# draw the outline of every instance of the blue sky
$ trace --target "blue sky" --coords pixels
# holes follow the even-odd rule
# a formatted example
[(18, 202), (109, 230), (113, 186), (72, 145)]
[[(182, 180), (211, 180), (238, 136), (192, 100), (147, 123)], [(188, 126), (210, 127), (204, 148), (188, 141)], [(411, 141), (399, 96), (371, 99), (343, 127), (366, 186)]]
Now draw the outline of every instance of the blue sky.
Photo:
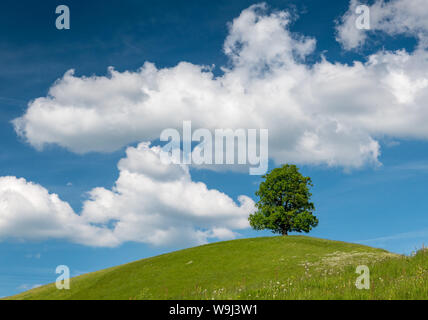
[[(126, 146), (136, 146), (139, 141), (130, 141), (111, 152), (92, 152), (81, 154), (72, 151), (60, 143), (50, 144), (38, 150), (22, 136), (18, 136), (11, 121), (25, 114), (29, 103), (38, 97), (46, 97), (49, 89), (70, 69), (75, 69), (75, 77), (96, 75), (105, 76), (110, 65), (120, 72), (135, 71), (147, 61), (155, 63), (157, 68), (171, 68), (184, 61), (197, 65), (227, 66), (230, 62), (222, 50), (224, 42), (229, 33), (228, 24), (255, 2), (238, 0), (228, 1), (70, 1), (60, 2), (47, 0), (42, 2), (26, 1), (21, 2), (3, 1), (0, 5), (0, 135), (0, 176), (22, 177), (58, 195), (62, 201), (69, 203), (75, 212), (80, 212), (90, 190), (97, 187), (111, 189), (119, 175), (117, 163), (125, 157)], [(303, 174), (311, 176), (314, 184), (313, 197), (320, 223), (318, 227), (311, 232), (311, 236), (361, 243), (407, 254), (428, 241), (428, 223), (426, 197), (428, 170), (428, 145), (423, 136), (388, 128), (375, 133), (370, 132), (379, 144), (381, 153), (376, 157), (381, 165), (366, 163), (351, 168), (341, 163), (331, 166), (321, 160), (314, 164), (306, 160), (298, 163)], [(0, 232), (0, 296), (10, 295), (37, 285), (55, 281), (55, 266), (62, 264), (68, 265), (74, 275), (124, 263), (187, 246), (170, 244), (158, 246), (148, 242), (121, 241), (117, 247), (96, 247), (58, 238), (27, 239), (5, 236)], [(309, 1), (267, 1), (268, 11), (285, 10), (297, 14), (289, 28), (292, 32), (316, 39), (316, 48), (306, 56), (305, 64), (310, 65), (321, 61), (321, 53), (329, 61), (350, 65), (354, 60), (366, 62), (368, 55), (379, 51), (404, 49), (412, 53), (419, 40), (411, 33), (375, 31), (364, 45), (354, 50), (346, 50), (337, 39), (336, 21), (349, 9), (348, 1)], [(238, 196), (245, 195), (254, 199), (260, 177), (238, 172), (221, 172), (191, 169), (192, 180), (204, 182), (209, 189), (217, 189), (237, 201)], [(60, 4), (69, 5), (71, 13), (71, 29), (59, 31), (55, 27), (55, 7)], [(270, 232), (256, 232), (248, 229), (237, 230), (241, 237), (270, 236)], [(221, 75), (222, 71), (215, 67), (213, 75)], [(276, 162), (270, 161), (270, 169), (276, 166)]]

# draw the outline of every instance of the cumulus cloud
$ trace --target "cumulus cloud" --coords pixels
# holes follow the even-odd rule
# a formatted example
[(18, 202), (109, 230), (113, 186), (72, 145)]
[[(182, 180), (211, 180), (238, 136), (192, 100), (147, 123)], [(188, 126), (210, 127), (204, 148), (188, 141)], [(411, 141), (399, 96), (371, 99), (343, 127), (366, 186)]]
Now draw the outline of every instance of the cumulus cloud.
[(22, 178), (10, 177), (0, 177), (0, 240), (11, 238), (21, 240), (31, 240), (64, 239), (77, 243), (97, 246), (102, 245), (116, 245), (117, 241), (112, 236), (110, 231), (87, 224), (80, 216), (75, 214), (69, 204), (61, 200), (58, 195), (49, 193), (46, 189), (39, 185), (29, 182)]
[(90, 200), (86, 201), (82, 212), (82, 218), (88, 221), (107, 226), (113, 222), (114, 226), (113, 231), (114, 236), (121, 241), (138, 241), (160, 245), (184, 241), (198, 243), (205, 243), (208, 238), (214, 238), (223, 239), (236, 237), (232, 229), (243, 229), (248, 227), (248, 215), (254, 211), (254, 202), (249, 197), (243, 196), (238, 197), (239, 206), (226, 194), (213, 189), (208, 189), (204, 183), (192, 181), (187, 167), (173, 164), (163, 164), (160, 160), (160, 147), (149, 147), (149, 143), (141, 143), (135, 148), (130, 146), (127, 150), (127, 156), (119, 162), (120, 175), (113, 189), (97, 188), (90, 192)]
[(254, 211), (254, 201), (245, 196), (238, 197), (238, 204), (225, 194), (215, 189), (208, 189), (204, 183), (192, 181), (187, 167), (173, 164), (166, 165), (160, 161), (160, 147), (150, 147), (148, 143), (141, 143), (136, 147), (128, 147), (127, 156), (118, 163), (120, 174), (113, 189), (95, 188), (89, 192), (90, 199), (84, 202), (82, 212), (78, 214), (55, 194), (51, 194), (42, 186), (13, 177), (0, 177), (0, 239), (13, 238), (25, 240), (63, 239), (76, 243), (93, 246), (115, 246), (128, 241), (132, 241), (158, 245), (185, 245), (206, 243), (210, 239), (231, 239), (237, 236), (236, 230), (248, 228), (248, 215)]
[(372, 5), (368, 6), (370, 14), (370, 32), (356, 28), (355, 22), (359, 14), (356, 14), (356, 7), (362, 4), (357, 0), (351, 0), (348, 10), (340, 20), (340, 23), (337, 28), (337, 40), (347, 49), (351, 49), (356, 48), (364, 44), (371, 32), (380, 31), (392, 36), (400, 34), (404, 34), (418, 38), (421, 46), (426, 48), (428, 44), (428, 8), (425, 0), (392, 0), (388, 1), (380, 0), (376, 0)]
[[(220, 76), (214, 76), (210, 68), (182, 61), (176, 67), (157, 69), (154, 64), (146, 62), (140, 70), (119, 72), (110, 67), (108, 76), (75, 77), (72, 70), (52, 85), (47, 96), (31, 101), (25, 114), (14, 120), (15, 130), (36, 148), (41, 149), (47, 144), (56, 144), (78, 153), (94, 151), (109, 152), (136, 141), (152, 141), (159, 138), (161, 131), (167, 128), (180, 129), (184, 120), (191, 120), (194, 128), (207, 128), (213, 130), (217, 128), (269, 128), (269, 155), (276, 163), (323, 164), (353, 168), (379, 163), (380, 139), (428, 138), (428, 113), (425, 103), (428, 97), (427, 51), (421, 46), (412, 53), (404, 51), (374, 53), (363, 62), (344, 64), (324, 59), (312, 65), (305, 64), (305, 58), (314, 51), (316, 43), (314, 39), (290, 32), (290, 14), (282, 11), (269, 12), (265, 4), (258, 4), (245, 10), (229, 25), (229, 33), (224, 44), (224, 52), (231, 61)], [(424, 8), (415, 0), (407, 10), (401, 0), (385, 3), (377, 1), (372, 7), (371, 15), (385, 31), (393, 34), (404, 28), (405, 32), (418, 32), (425, 29)], [(346, 30), (351, 18), (345, 17), (343, 26), (346, 32), (339, 33), (342, 40), (358, 44)], [(399, 19), (399, 24), (389, 23), (390, 19)], [(357, 3), (352, 0), (351, 8)]]
[[(50, 88), (48, 96), (32, 100), (25, 114), (14, 121), (16, 131), (36, 148), (41, 149), (47, 144), (57, 144), (77, 153), (83, 153), (91, 151), (110, 152), (135, 141), (145, 141), (157, 139), (165, 128), (181, 128), (183, 120), (191, 120), (194, 128), (207, 128), (213, 130), (217, 128), (269, 128), (270, 157), (278, 162), (323, 163), (353, 167), (357, 167), (369, 161), (377, 161), (379, 146), (366, 130), (352, 126), (350, 117), (340, 120), (330, 105), (335, 103), (337, 96), (332, 89), (338, 84), (343, 88), (338, 94), (340, 98), (350, 94), (339, 107), (344, 112), (353, 113), (354, 106), (350, 107), (348, 102), (356, 99), (361, 80), (354, 70), (360, 67), (349, 68), (348, 77), (354, 72), (356, 82), (347, 84), (322, 81), (318, 70), (327, 67), (341, 79), (341, 70), (347, 70), (346, 66), (332, 64), (325, 62), (312, 68), (304, 64), (305, 57), (312, 52), (315, 46), (315, 39), (295, 35), (289, 31), (290, 15), (285, 12), (268, 13), (266, 5), (252, 5), (230, 24), (229, 35), (225, 41), (224, 50), (231, 62), (221, 76), (215, 77), (210, 68), (183, 62), (174, 67), (159, 69), (147, 61), (139, 71), (119, 72), (110, 67), (108, 76), (76, 77), (71, 69)], [(325, 99), (314, 102), (307, 99), (316, 95)], [(302, 88), (306, 88), (308, 96), (302, 97)]]

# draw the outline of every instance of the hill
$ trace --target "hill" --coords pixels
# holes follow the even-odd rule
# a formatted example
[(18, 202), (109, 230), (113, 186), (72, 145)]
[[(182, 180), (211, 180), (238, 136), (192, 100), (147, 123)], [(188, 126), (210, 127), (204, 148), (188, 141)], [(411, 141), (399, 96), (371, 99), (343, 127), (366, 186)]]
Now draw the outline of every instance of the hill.
[[(87, 274), (71, 279), (70, 290), (57, 290), (54, 284), (43, 286), (9, 298), (11, 299), (426, 299), (428, 295), (428, 251), (423, 249), (413, 257), (400, 256), (383, 250), (355, 244), (314, 238), (303, 236), (287, 236), (244, 239), (215, 243), (178, 251), (95, 272)], [(371, 290), (358, 290), (355, 286), (357, 275), (355, 271), (357, 265), (366, 265), (370, 267)]]

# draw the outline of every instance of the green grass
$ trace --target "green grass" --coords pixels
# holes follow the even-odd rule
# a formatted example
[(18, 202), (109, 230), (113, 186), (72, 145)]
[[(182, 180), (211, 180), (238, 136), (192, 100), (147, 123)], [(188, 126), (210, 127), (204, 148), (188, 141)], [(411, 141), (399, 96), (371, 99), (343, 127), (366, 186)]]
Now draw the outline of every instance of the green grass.
[[(390, 253), (384, 250), (349, 243), (319, 239), (303, 236), (288, 236), (245, 239), (215, 243), (170, 253), (87, 274), (71, 279), (70, 290), (57, 290), (54, 284), (43, 286), (12, 297), (10, 299), (426, 299), (428, 295), (428, 250), (420, 250), (415, 256), (407, 257)], [(367, 290), (358, 290), (355, 286), (357, 275), (355, 271), (357, 265), (367, 265), (370, 269), (371, 288)]]

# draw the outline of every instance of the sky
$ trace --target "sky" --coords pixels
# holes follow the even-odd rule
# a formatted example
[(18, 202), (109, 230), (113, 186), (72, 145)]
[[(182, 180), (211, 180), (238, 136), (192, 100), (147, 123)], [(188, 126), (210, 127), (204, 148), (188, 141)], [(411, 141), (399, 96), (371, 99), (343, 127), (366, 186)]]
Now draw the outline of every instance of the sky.
[[(303, 174), (311, 177), (314, 185), (312, 192), (319, 224), (309, 235), (329, 239), (360, 243), (408, 255), (428, 241), (428, 223), (426, 198), (428, 171), (428, 110), (425, 103), (428, 97), (428, 10), (421, 0), (370, 1), (370, 30), (360, 30), (355, 27), (357, 1), (206, 1), (50, 1), (5, 1), (0, 4), (0, 296), (8, 296), (55, 280), (57, 265), (68, 265), (72, 276), (203, 243), (230, 239), (271, 235), (270, 231), (254, 231), (249, 228), (247, 218), (257, 200), (255, 193), (262, 178), (234, 168), (164, 165), (159, 162), (159, 135), (166, 128), (181, 128), (183, 120), (191, 120), (196, 128), (269, 128), (269, 170), (288, 162), (297, 164)], [(70, 30), (57, 30), (55, 8), (61, 4), (70, 7)]]

